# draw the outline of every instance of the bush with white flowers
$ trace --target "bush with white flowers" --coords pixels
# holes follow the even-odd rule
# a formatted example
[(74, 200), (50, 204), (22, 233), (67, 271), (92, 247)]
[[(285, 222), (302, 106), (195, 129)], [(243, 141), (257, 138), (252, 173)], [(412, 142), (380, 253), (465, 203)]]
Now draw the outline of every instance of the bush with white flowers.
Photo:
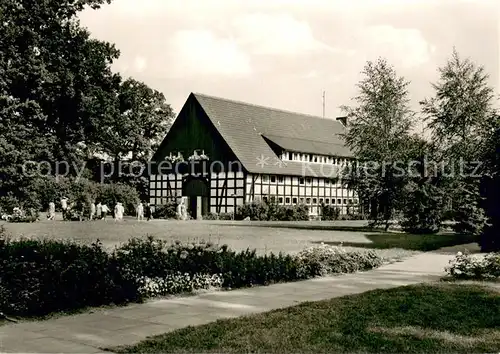
[(300, 274), (306, 274), (314, 276), (324, 276), (330, 274), (349, 273), (376, 268), (383, 264), (383, 260), (375, 252), (370, 250), (364, 251), (348, 251), (341, 246), (330, 246), (322, 243), (321, 245), (308, 248), (297, 254), (300, 263), (299, 270)]
[(450, 260), (450, 265), (444, 269), (449, 276), (455, 279), (491, 280), (500, 278), (500, 253), (491, 253), (484, 256), (475, 256), (468, 254), (458, 252), (454, 259)]
[(152, 278), (146, 277), (142, 277), (139, 281), (140, 286), (139, 291), (142, 296), (147, 297), (154, 297), (186, 293), (190, 293), (197, 290), (208, 290), (219, 289), (222, 287), (223, 281), (222, 274), (197, 274), (191, 275), (188, 273), (182, 273), (178, 272), (164, 277), (158, 277)]

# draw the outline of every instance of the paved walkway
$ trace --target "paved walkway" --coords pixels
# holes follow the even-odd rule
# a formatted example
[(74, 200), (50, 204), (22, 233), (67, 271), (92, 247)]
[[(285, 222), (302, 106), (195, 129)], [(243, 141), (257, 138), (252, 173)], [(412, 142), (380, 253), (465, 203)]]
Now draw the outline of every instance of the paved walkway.
[(150, 335), (156, 335), (184, 327), (205, 324), (218, 319), (236, 317), (295, 305), (307, 301), (315, 301), (359, 293), (379, 288), (388, 288), (436, 280), (444, 274), (444, 268), (453, 256), (433, 253), (423, 253), (410, 258), (402, 262), (387, 265), (372, 271), (269, 286), (223, 292), (212, 292), (190, 297), (150, 301), (145, 304), (134, 304), (129, 306), (65, 317), (39, 322), (26, 322), (7, 325), (0, 327), (0, 352), (92, 353), (103, 352), (99, 348), (137, 343)]

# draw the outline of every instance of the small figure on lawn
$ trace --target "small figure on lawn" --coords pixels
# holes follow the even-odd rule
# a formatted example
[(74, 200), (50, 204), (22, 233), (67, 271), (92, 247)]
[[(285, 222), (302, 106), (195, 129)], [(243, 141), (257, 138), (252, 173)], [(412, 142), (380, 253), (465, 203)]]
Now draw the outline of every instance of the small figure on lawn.
[(137, 216), (137, 220), (139, 221), (143, 221), (144, 219), (144, 207), (142, 203), (143, 202), (139, 202), (136, 209)]
[(106, 204), (102, 204), (101, 207), (102, 215), (102, 219), (106, 221), (107, 214), (110, 210)]
[(50, 220), (54, 220), (55, 218), (55, 204), (54, 202), (50, 202), (49, 205), (47, 219)]
[(115, 221), (119, 221), (123, 220), (123, 217), (124, 209), (122, 205), (122, 203), (118, 202), (117, 203), (114, 209)]
[(96, 206), (96, 219), (101, 219), (102, 215), (102, 205), (100, 201), (99, 202)]
[(177, 208), (177, 214), (179, 219), (182, 220), (186, 220), (188, 219), (186, 203), (185, 204), (186, 197), (182, 197), (180, 202)]
[(94, 220), (96, 212), (96, 206), (93, 200), (92, 202), (91, 200), (90, 205), (90, 212), (89, 219), (90, 221)]
[(145, 212), (145, 216), (147, 220), (148, 221), (152, 219), (152, 209), (150, 203), (146, 203)]
[(63, 220), (66, 220), (67, 218), (67, 214), (66, 216), (68, 209), (68, 198), (66, 197), (64, 197), (60, 200), (62, 211)]

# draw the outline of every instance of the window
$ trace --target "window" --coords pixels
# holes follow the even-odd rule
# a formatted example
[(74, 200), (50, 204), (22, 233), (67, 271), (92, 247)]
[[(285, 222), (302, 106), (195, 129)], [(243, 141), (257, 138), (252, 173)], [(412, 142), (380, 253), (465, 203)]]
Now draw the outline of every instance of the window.
[(303, 204), (304, 202), (304, 198), (300, 198), (300, 203)]
[(353, 204), (353, 200), (351, 199), (349, 199), (349, 204)]
[(313, 198), (313, 204), (317, 204), (317, 198)]
[(270, 198), (271, 202), (271, 203), (275, 203), (276, 202), (276, 198), (277, 197), (273, 196)]
[(329, 185), (330, 184), (330, 180), (329, 179), (325, 179), (325, 185)]
[(290, 198), (288, 197), (287, 196), (285, 200), (287, 205), (288, 204), (290, 203)]
[(325, 204), (328, 205), (330, 200), (328, 198), (326, 199), (325, 200)]
[(306, 178), (306, 182), (307, 184), (311, 184), (311, 178)]
[(306, 198), (306, 204), (310, 204), (311, 203), (311, 199), (310, 198)]
[(282, 204), (283, 202), (283, 197), (279, 197), (279, 203)]
[(262, 175), (262, 182), (267, 183), (268, 181), (268, 176), (266, 175)]
[(343, 199), (343, 204), (347, 204), (347, 200), (345, 199)]
[(335, 199), (332, 198), (332, 205), (336, 204), (335, 203)]
[(319, 201), (320, 204), (323, 204), (323, 198), (320, 198)]
[(276, 181), (276, 176), (272, 175), (274, 176), (271, 176), (270, 179), (271, 183), (275, 183)]
[(332, 161), (332, 162), (335, 166), (337, 163), (337, 159), (333, 158)]
[(283, 183), (284, 181), (284, 177), (282, 176), (278, 176), (278, 183)]
[(316, 162), (318, 162), (318, 157), (316, 156), (315, 155), (313, 161)]
[(264, 203), (267, 203), (268, 199), (267, 197), (263, 197), (262, 199)]
[(337, 204), (341, 204), (341, 199), (337, 199)]
[(358, 199), (354, 199), (354, 204), (358, 204)]
[(292, 200), (293, 204), (297, 204), (297, 198), (293, 198)]
[(299, 184), (304, 184), (304, 178), (299, 178)]

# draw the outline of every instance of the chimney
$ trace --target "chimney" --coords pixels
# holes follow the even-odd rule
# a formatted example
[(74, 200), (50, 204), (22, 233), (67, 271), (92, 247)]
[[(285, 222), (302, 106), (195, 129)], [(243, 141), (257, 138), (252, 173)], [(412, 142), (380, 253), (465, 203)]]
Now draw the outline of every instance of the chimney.
[(339, 121), (345, 128), (347, 125), (347, 116), (340, 116), (342, 117), (337, 117), (336, 120)]

